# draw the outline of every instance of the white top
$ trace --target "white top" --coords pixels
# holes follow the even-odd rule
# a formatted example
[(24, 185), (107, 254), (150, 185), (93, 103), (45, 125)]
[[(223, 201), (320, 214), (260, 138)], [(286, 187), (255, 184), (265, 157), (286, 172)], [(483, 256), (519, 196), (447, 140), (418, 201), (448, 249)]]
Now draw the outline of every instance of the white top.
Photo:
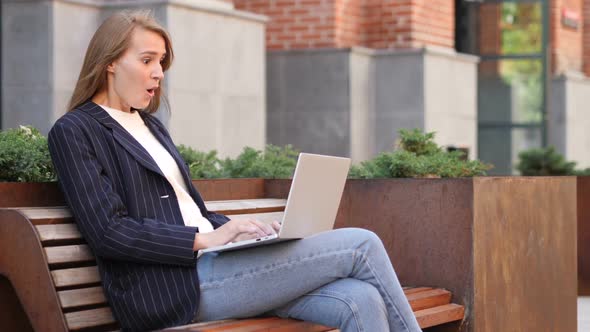
[[(188, 226), (198, 227), (200, 233), (205, 233), (213, 231), (213, 226), (207, 219), (203, 217), (197, 205), (188, 192), (188, 189), (177, 164), (170, 154), (150, 131), (137, 111), (132, 113), (125, 112), (102, 105), (99, 105), (114, 119), (124, 128), (144, 147), (154, 160), (172, 187), (176, 195), (181, 211), (184, 224)], [(168, 197), (162, 197), (162, 199), (168, 199)]]

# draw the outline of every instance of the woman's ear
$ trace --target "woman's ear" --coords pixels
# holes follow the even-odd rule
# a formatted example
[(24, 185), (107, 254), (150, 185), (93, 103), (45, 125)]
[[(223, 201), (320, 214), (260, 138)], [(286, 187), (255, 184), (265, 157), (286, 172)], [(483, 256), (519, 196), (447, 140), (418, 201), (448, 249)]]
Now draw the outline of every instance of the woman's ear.
[(114, 73), (115, 71), (115, 69), (116, 65), (114, 61), (113, 63), (109, 64), (106, 69), (108, 73)]

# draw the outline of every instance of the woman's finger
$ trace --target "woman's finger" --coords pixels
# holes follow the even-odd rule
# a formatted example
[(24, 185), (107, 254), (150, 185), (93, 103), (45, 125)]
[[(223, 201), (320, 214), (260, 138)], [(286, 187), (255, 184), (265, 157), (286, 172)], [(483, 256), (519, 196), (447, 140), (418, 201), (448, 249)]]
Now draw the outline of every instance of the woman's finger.
[(235, 235), (238, 236), (245, 233), (246, 234), (250, 234), (255, 233), (253, 234), (258, 234), (262, 232), (256, 225), (249, 222), (249, 221), (243, 220), (245, 221), (240, 221), (237, 226), (237, 231)]
[(257, 233), (259, 237), (263, 237), (267, 235), (267, 234), (263, 226), (255, 220), (253, 219), (245, 219), (244, 222), (248, 225), (249, 229), (248, 233)]
[(272, 226), (254, 219), (252, 219), (252, 222), (258, 226), (258, 227), (264, 231), (265, 235), (271, 235), (276, 233)]
[(259, 237), (257, 233), (242, 233), (232, 240), (232, 242), (236, 242), (249, 240), (254, 239)]
[(272, 224), (272, 226), (276, 232), (279, 232), (281, 227), (281, 224), (277, 221), (273, 221)]

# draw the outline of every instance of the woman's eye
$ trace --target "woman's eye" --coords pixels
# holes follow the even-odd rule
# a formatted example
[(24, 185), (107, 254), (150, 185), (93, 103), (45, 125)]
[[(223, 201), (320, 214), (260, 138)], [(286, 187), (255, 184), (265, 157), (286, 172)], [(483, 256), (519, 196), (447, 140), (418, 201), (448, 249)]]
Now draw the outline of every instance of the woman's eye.
[(150, 61), (150, 59), (144, 59), (142, 60), (144, 64), (148, 64)]

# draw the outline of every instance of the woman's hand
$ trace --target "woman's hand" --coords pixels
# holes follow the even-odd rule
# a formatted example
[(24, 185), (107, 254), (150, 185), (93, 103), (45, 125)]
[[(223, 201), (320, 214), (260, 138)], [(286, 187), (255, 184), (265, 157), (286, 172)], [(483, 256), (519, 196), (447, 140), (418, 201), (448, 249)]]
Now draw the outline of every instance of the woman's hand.
[(249, 217), (248, 219), (232, 219), (220, 227), (213, 231), (208, 233), (196, 233), (193, 248), (194, 251), (211, 247), (223, 245), (233, 241), (233, 242), (262, 237), (274, 234), (280, 229), (280, 224), (276, 221), (269, 225)]
[[(236, 242), (248, 240), (257, 238), (261, 237), (258, 234), (254, 233), (244, 233), (235, 237), (232, 241), (232, 242)], [(272, 231), (272, 233), (267, 233), (267, 235), (278, 233), (280, 229), (280, 225), (277, 221), (273, 221), (273, 222), (270, 226)], [(269, 225), (263, 223), (265, 227), (266, 225), (267, 227), (267, 231)]]

